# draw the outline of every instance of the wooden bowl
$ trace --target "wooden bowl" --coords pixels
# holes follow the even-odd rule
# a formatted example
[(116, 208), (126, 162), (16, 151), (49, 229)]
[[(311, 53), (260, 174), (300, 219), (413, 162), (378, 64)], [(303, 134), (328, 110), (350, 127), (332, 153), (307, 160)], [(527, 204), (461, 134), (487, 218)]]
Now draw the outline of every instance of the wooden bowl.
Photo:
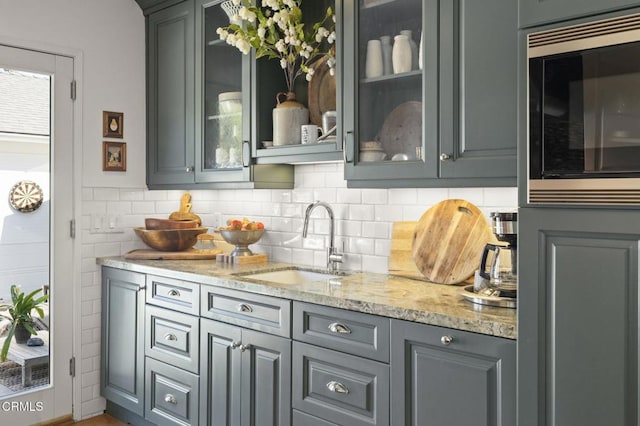
[(173, 219), (151, 218), (145, 218), (145, 226), (147, 230), (177, 229), (194, 228), (198, 227), (197, 221), (193, 220), (179, 220)]
[(197, 236), (207, 232), (208, 228), (204, 227), (179, 229), (151, 230), (140, 227), (138, 227), (133, 230), (142, 240), (146, 244), (153, 249), (161, 251), (183, 251), (193, 247), (197, 241)]

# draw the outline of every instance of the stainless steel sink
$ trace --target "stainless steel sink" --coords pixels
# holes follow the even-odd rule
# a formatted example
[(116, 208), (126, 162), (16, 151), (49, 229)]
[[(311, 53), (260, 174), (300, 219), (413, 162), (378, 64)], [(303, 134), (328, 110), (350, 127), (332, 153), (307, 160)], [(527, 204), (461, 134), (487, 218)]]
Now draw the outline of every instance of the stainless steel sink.
[(298, 268), (290, 268), (292, 269), (287, 269), (265, 272), (259, 272), (243, 274), (238, 275), (246, 278), (280, 284), (304, 284), (314, 282), (327, 281), (336, 282), (347, 274), (339, 274), (309, 270)]

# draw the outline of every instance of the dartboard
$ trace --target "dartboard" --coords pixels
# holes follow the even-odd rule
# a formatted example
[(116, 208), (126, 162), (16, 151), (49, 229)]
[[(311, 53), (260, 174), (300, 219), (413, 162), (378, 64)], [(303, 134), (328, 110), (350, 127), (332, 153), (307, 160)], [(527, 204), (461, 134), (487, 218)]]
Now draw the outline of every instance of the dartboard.
[(12, 207), (16, 210), (24, 213), (31, 212), (39, 208), (43, 200), (43, 191), (35, 182), (29, 181), (22, 181), (15, 184), (12, 188), (9, 195), (9, 201)]

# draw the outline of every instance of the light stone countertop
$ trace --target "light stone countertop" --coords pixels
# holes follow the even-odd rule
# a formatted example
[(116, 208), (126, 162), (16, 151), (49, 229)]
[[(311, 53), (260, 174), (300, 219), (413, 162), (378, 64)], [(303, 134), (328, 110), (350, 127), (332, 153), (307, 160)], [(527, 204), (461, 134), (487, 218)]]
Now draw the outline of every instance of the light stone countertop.
[[(250, 265), (227, 265), (211, 260), (132, 260), (121, 257), (97, 258), (97, 263), (106, 266), (133, 271), (239, 290), (379, 315), (388, 317), (512, 339), (517, 339), (516, 310), (512, 309), (477, 305), (464, 300), (461, 295), (462, 287), (436, 284), (388, 275), (363, 272), (355, 272), (330, 282), (326, 280), (303, 284), (279, 284), (251, 279), (251, 272), (264, 272), (295, 268), (295, 264), (273, 263)], [(318, 270), (310, 267), (298, 267), (305, 270)]]

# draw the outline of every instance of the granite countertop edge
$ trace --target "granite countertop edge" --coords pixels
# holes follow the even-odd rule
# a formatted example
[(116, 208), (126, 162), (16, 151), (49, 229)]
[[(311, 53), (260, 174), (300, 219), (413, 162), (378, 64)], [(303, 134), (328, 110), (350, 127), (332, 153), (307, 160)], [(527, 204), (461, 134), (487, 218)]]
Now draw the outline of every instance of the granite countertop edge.
[(277, 284), (250, 278), (252, 273), (275, 271), (294, 268), (319, 271), (317, 268), (281, 263), (274, 263), (247, 265), (225, 265), (214, 261), (192, 260), (134, 260), (121, 257), (103, 257), (96, 260), (99, 265), (215, 286), (316, 304), (410, 321), (515, 340), (517, 336), (516, 309), (511, 309), (476, 305), (463, 299), (461, 295), (462, 287), (436, 284), (389, 275), (364, 272), (349, 273), (331, 284), (328, 280), (305, 284)]

